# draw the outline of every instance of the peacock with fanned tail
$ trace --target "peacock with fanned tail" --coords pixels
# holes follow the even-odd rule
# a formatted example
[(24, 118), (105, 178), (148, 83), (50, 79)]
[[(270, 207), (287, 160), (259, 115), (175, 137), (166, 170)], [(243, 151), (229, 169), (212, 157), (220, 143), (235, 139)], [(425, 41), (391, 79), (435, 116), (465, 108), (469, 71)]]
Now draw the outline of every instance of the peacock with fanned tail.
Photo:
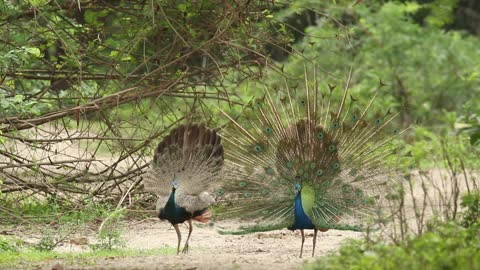
[(245, 119), (237, 120), (225, 113), (232, 123), (231, 128), (226, 128), (222, 136), (229, 148), (226, 154), (224, 186), (216, 190), (216, 194), (226, 205), (220, 218), (236, 218), (248, 223), (233, 231), (224, 231), (224, 233), (239, 234), (287, 228), (291, 230), (300, 230), (302, 238), (300, 257), (302, 257), (305, 238), (304, 230), (309, 229), (314, 230), (312, 257), (314, 254), (318, 230), (325, 231), (329, 229), (354, 230), (362, 230), (367, 222), (380, 217), (379, 205), (393, 183), (401, 178), (388, 157), (393, 155), (396, 150), (394, 138), (404, 132), (390, 126), (396, 115), (388, 111), (382, 114), (374, 114), (370, 111), (375, 98), (361, 108), (356, 99), (349, 95), (347, 86), (336, 107), (333, 97), (335, 86), (328, 85), (329, 89), (322, 94), (315, 79), (313, 83), (307, 80), (306, 88), (298, 92), (287, 87), (273, 96), (266, 90), (264, 97), (253, 101), (245, 113)]
[(189, 247), (189, 241), (193, 229), (191, 220), (206, 223), (211, 219), (211, 213), (208, 207), (216, 201), (212, 195), (220, 180), (224, 160), (221, 139), (214, 129), (209, 129), (205, 125), (189, 124), (179, 126), (170, 133), (156, 148), (150, 170), (146, 174), (144, 181), (145, 190), (157, 194), (158, 198), (156, 208), (159, 219), (169, 221), (173, 226), (178, 236), (177, 255), (180, 251), (181, 235), (178, 225), (187, 221), (189, 230), (188, 236), (182, 252), (187, 254)]

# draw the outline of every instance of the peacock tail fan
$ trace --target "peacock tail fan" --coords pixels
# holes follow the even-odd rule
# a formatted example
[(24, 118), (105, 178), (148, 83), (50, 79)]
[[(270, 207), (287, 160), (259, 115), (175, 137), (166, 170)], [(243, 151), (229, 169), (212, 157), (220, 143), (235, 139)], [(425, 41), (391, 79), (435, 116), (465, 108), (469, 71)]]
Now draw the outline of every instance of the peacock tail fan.
[(194, 199), (198, 197), (200, 202), (205, 201), (205, 206), (208, 200), (202, 197), (205, 192), (213, 194), (218, 187), (218, 183), (222, 176), (222, 170), (224, 162), (223, 146), (221, 142), (221, 138), (216, 131), (207, 127), (203, 124), (187, 124), (178, 126), (167, 136), (163, 140), (155, 149), (154, 156), (151, 167), (144, 176), (144, 185), (146, 190), (156, 194), (160, 197), (160, 201), (164, 204), (172, 189), (172, 181), (175, 179), (179, 184), (177, 191), (177, 197), (178, 203), (184, 203), (186, 207), (191, 207), (194, 211), (202, 208), (204, 204), (196, 206)]
[(330, 229), (361, 230), (367, 221), (379, 217), (379, 206), (393, 183), (401, 179), (399, 172), (389, 162), (389, 158), (395, 155), (396, 149), (395, 138), (404, 132), (392, 127), (392, 120), (397, 116), (389, 111), (374, 113), (370, 111), (375, 100), (375, 96), (363, 107), (357, 105), (357, 100), (350, 96), (346, 88), (340, 100), (334, 104), (332, 96), (332, 87), (322, 94), (316, 87), (308, 87), (300, 93), (287, 88), (284, 94), (273, 97), (267, 89), (264, 96), (251, 104), (250, 111), (245, 119), (235, 120), (225, 112), (231, 123), (221, 134), (229, 149), (226, 153), (224, 186), (217, 190), (217, 200), (223, 202), (225, 206), (217, 218), (236, 218), (253, 225), (241, 228), (238, 232), (252, 232), (291, 226), (294, 221), (294, 201), (296, 194), (294, 187), (297, 183), (302, 187), (301, 196), (302, 205), (305, 212), (317, 228)]

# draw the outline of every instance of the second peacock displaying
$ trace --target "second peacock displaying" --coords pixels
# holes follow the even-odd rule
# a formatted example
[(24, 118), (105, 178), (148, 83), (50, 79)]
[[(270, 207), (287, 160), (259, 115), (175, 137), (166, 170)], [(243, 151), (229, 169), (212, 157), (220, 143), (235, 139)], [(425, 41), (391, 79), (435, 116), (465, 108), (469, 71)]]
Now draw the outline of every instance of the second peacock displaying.
[(394, 138), (400, 134), (399, 130), (389, 126), (396, 115), (387, 110), (382, 113), (373, 113), (371, 110), (375, 97), (362, 107), (348, 93), (347, 88), (335, 104), (332, 94), (334, 90), (332, 86), (323, 93), (319, 90), (316, 82), (307, 84), (306, 90), (296, 91), (287, 88), (273, 96), (270, 91), (265, 91), (265, 97), (255, 100), (244, 119), (235, 120), (227, 114), (233, 125), (222, 134), (230, 149), (226, 153), (226, 184), (215, 192), (222, 197), (226, 206), (222, 214), (223, 218), (239, 218), (244, 225), (229, 233), (239, 234), (287, 228), (301, 231), (302, 239), (300, 258), (303, 253), (304, 239), (304, 230), (309, 229), (314, 230), (312, 257), (315, 251), (317, 232), (330, 229), (361, 230), (367, 221), (378, 215), (378, 206), (393, 182), (399, 179), (398, 172), (389, 162), (389, 157), (395, 153)]

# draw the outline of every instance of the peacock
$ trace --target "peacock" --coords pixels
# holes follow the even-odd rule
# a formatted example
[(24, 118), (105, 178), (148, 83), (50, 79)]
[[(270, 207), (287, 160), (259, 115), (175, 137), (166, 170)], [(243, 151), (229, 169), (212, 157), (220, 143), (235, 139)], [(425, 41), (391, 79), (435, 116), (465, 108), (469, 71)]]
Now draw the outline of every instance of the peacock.
[(398, 148), (395, 138), (405, 131), (394, 127), (392, 121), (398, 114), (387, 110), (377, 114), (371, 111), (376, 95), (367, 103), (363, 105), (349, 93), (348, 87), (336, 96), (336, 86), (327, 85), (321, 90), (316, 79), (310, 80), (306, 74), (305, 89), (293, 89), (286, 81), (284, 90), (277, 90), (274, 94), (268, 90), (259, 98), (252, 100), (240, 117), (234, 117), (224, 112), (230, 123), (223, 133), (226, 150), (224, 184), (214, 192), (223, 206), (219, 218), (238, 218), (241, 225), (234, 231), (222, 230), (223, 233), (240, 234), (281, 229), (300, 230), (302, 239), (300, 254), (302, 258), (305, 239), (304, 230), (314, 230), (312, 257), (314, 256), (317, 234), (331, 229), (352, 230), (364, 230), (371, 222), (382, 218), (381, 205), (386, 194), (401, 177), (394, 158)]
[(211, 217), (210, 205), (215, 202), (213, 195), (217, 181), (221, 178), (222, 169), (224, 162), (224, 152), (220, 137), (215, 130), (208, 128), (204, 125), (195, 124), (179, 125), (159, 144), (155, 151), (151, 167), (147, 173), (144, 182), (144, 190), (157, 194), (158, 198), (156, 205), (156, 209), (160, 220), (166, 220), (172, 224), (177, 234), (178, 240), (177, 255), (180, 251), (181, 233), (178, 225), (187, 221), (189, 232), (182, 253), (188, 253), (190, 237), (193, 229), (192, 220), (204, 223), (208, 223)]

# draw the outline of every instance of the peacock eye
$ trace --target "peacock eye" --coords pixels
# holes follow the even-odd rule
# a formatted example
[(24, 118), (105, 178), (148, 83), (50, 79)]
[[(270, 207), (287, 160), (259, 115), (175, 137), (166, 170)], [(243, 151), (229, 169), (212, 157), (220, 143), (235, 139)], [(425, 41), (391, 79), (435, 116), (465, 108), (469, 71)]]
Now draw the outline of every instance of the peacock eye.
[(225, 193), (224, 189), (218, 189), (216, 192), (217, 196), (223, 196)]
[(333, 164), (333, 169), (337, 170), (338, 169), (340, 168), (340, 164), (337, 162)]
[(346, 199), (345, 201), (347, 206), (354, 206), (355, 205), (355, 201), (352, 199)]
[(267, 167), (266, 169), (265, 167), (265, 172), (270, 175), (273, 175), (274, 173), (274, 171), (272, 167)]
[(328, 148), (329, 151), (331, 152), (335, 152), (336, 150), (336, 146), (334, 145), (330, 145)]
[(351, 186), (348, 184), (344, 184), (342, 187), (343, 194), (344, 193), (349, 193), (351, 189)]

